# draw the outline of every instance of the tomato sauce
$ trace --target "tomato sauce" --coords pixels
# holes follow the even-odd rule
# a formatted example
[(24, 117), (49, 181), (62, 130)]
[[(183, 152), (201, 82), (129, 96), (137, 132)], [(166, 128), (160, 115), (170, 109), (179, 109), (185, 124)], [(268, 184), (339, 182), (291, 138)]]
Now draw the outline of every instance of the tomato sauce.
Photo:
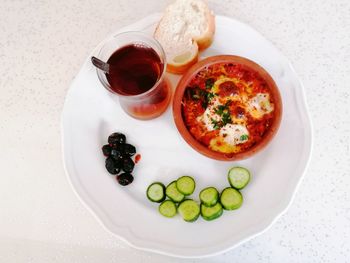
[[(190, 81), (185, 91), (182, 103), (182, 112), (184, 121), (189, 131), (196, 140), (215, 151), (224, 152), (244, 152), (260, 142), (274, 121), (274, 103), (272, 94), (266, 81), (255, 71), (241, 64), (225, 63), (218, 63), (207, 67), (198, 72)], [(242, 134), (224, 133), (228, 129), (234, 127), (240, 127), (240, 131), (246, 131)], [(231, 144), (230, 138), (236, 138)]]

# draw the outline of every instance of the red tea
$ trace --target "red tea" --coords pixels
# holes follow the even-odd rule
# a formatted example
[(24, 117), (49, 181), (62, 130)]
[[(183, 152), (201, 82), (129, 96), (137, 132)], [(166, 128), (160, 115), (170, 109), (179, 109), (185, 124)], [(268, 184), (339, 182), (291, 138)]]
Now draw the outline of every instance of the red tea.
[[(162, 78), (163, 72), (165, 68), (163, 61), (155, 50), (149, 46), (137, 44), (131, 44), (121, 48), (114, 52), (108, 60), (109, 68), (109, 72), (106, 76), (111, 88), (116, 94), (124, 95), (119, 98), (120, 104), (125, 111), (132, 116), (139, 119), (152, 119), (162, 114), (166, 109), (170, 102), (172, 93), (170, 85), (166, 78)], [(141, 95), (135, 98), (134, 95)], [(146, 92), (152, 90), (151, 92)]]
[(145, 45), (135, 44), (130, 44), (115, 51), (107, 61), (110, 65), (109, 74), (105, 74), (112, 90), (119, 94), (128, 96), (141, 94), (146, 92), (154, 86), (162, 74), (164, 66), (160, 58), (154, 49)]

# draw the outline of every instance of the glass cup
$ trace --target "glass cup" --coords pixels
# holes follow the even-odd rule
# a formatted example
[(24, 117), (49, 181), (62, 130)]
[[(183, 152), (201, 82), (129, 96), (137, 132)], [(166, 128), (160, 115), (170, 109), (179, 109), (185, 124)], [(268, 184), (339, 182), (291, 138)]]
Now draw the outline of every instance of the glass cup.
[(162, 67), (158, 78), (155, 84), (151, 88), (144, 92), (136, 95), (129, 95), (119, 92), (112, 88), (111, 84), (108, 80), (105, 72), (97, 68), (97, 74), (99, 79), (105, 88), (113, 94), (118, 96), (120, 104), (124, 111), (131, 116), (135, 118), (144, 120), (156, 118), (162, 114), (167, 108), (171, 99), (172, 93), (170, 83), (165, 77), (166, 69), (166, 59), (164, 50), (158, 41), (142, 32), (125, 32), (116, 35), (104, 43), (97, 57), (106, 63), (112, 55), (115, 52), (119, 49), (129, 45), (140, 45), (152, 48), (159, 57)]

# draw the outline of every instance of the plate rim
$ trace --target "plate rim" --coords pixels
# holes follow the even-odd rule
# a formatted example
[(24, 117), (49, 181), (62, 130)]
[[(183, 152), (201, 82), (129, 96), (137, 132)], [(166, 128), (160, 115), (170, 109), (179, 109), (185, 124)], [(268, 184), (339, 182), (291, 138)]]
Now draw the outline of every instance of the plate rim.
[[(114, 236), (122, 240), (130, 246), (137, 249), (141, 250), (178, 258), (203, 258), (215, 256), (224, 253), (237, 247), (270, 229), (270, 228), (289, 208), (294, 199), (304, 177), (308, 169), (313, 150), (313, 125), (311, 120), (304, 86), (291, 63), (284, 54), (259, 32), (248, 24), (242, 22), (234, 18), (218, 15), (215, 17), (224, 20), (232, 20), (236, 23), (239, 23), (251, 29), (275, 49), (284, 60), (291, 71), (294, 75), (300, 89), (300, 93), (302, 102), (298, 104), (299, 109), (304, 107), (304, 121), (309, 125), (305, 131), (305, 140), (304, 151), (306, 151), (306, 159), (303, 171), (293, 186), (288, 188), (288, 194), (280, 203), (273, 216), (267, 216), (268, 218), (263, 221), (258, 225), (254, 226), (251, 234), (237, 242), (234, 242), (230, 245), (213, 252), (187, 255), (178, 253), (174, 253), (157, 248), (153, 248), (147, 245), (148, 242), (135, 236), (129, 228), (124, 226), (117, 226), (118, 230), (118, 234), (112, 231), (116, 226), (111, 227), (108, 217), (86, 197), (84, 191), (76, 187), (74, 180), (70, 174), (67, 162), (68, 158), (66, 153), (68, 148), (66, 135), (64, 131), (67, 102), (71, 96), (74, 85), (84, 69), (84, 66), (89, 59), (90, 55), (94, 54), (102, 44), (117, 33), (129, 30), (136, 27), (145, 29), (150, 25), (150, 21), (157, 21), (160, 17), (162, 13), (154, 13), (129, 25), (122, 27), (109, 35), (100, 42), (87, 57), (69, 87), (66, 94), (60, 119), (60, 125), (62, 152), (62, 159), (64, 171), (71, 188), (80, 201), (102, 226), (106, 230)], [(203, 250), (203, 248), (198, 248), (198, 250)]]

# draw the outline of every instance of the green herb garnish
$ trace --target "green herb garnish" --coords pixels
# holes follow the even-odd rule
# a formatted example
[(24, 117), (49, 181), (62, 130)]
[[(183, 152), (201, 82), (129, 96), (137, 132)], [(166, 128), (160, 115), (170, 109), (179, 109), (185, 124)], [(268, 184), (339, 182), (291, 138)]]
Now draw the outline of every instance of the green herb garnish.
[(186, 93), (187, 97), (194, 100), (198, 100), (202, 99), (205, 100), (206, 98), (206, 94), (207, 92), (203, 90), (198, 87), (193, 87), (195, 88), (188, 87), (186, 91)]
[(205, 85), (206, 89), (211, 89), (214, 84), (214, 79), (212, 78), (210, 78), (205, 81)]
[(248, 138), (249, 138), (247, 134), (242, 135), (240, 136), (240, 140), (243, 141), (248, 140)]
[(216, 130), (220, 128), (221, 127), (220, 122), (217, 121), (212, 118), (211, 117), (211, 121), (213, 125), (213, 129)]
[(206, 109), (211, 100), (214, 98), (215, 94), (213, 93), (208, 92), (204, 91), (201, 91), (204, 93), (203, 98), (204, 98), (202, 102), (202, 106), (205, 110)]
[(231, 115), (230, 114), (228, 111), (226, 111), (222, 114), (222, 118), (223, 126), (224, 126), (229, 123), (232, 123)]
[(206, 97), (207, 97), (208, 102), (212, 99), (214, 98), (215, 94), (210, 92), (208, 92)]
[(232, 123), (232, 121), (229, 109), (227, 102), (225, 105), (218, 105), (214, 110), (215, 114), (219, 115), (221, 117), (221, 121), (216, 121), (212, 119), (211, 119), (213, 126), (214, 124), (214, 129), (220, 128), (224, 126), (229, 123)]
[(223, 105), (219, 105), (214, 111), (215, 111), (215, 113), (221, 116), (226, 109), (227, 108)]

